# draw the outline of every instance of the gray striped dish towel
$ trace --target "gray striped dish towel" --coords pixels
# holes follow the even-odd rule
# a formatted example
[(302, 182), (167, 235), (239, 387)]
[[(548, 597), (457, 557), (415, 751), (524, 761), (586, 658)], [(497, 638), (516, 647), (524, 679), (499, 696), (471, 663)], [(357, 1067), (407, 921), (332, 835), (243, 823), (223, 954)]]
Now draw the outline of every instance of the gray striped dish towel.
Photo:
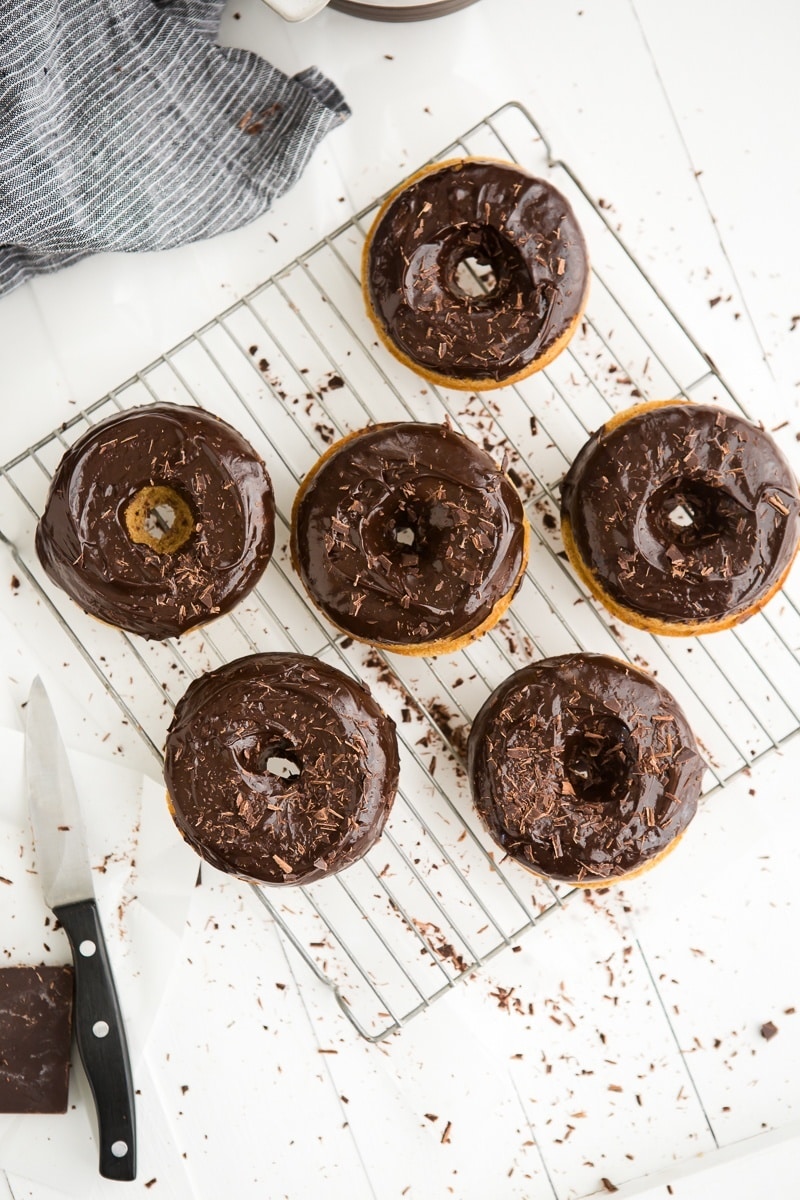
[(249, 51), (214, 44), (225, 0), (0, 0), (0, 294), (38, 273), (51, 271), (100, 250), (152, 250), (172, 247), (241, 226), (262, 213), (295, 182), (321, 138), (350, 114), (340, 91), (314, 67), (289, 77)]

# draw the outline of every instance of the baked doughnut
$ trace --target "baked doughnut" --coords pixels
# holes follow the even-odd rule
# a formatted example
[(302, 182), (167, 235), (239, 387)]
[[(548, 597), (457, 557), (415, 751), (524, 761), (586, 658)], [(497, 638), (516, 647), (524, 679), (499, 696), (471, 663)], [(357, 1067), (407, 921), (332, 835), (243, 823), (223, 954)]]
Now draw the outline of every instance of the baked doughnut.
[(619, 619), (657, 634), (688, 635), (723, 630), (757, 612), (783, 584), (796, 552), (800, 530), (800, 493), (791, 469), (770, 435), (741, 417), (714, 406), (675, 401), (642, 403), (614, 417), (588, 440), (567, 473), (561, 488), (562, 539), (573, 567), (590, 592)]
[(291, 542), (293, 562), (312, 600), (338, 629), (355, 638), (402, 654), (435, 654), (456, 651), (489, 629), (508, 607), (527, 563), (529, 528), (517, 490), (488, 453), (446, 425), (387, 422), (349, 435), (330, 447), (304, 479), (293, 508)]
[(644, 872), (672, 849), (695, 813), (705, 766), (682, 710), (664, 687), (643, 672), (613, 658), (596, 654), (571, 654), (543, 660), (512, 674), (490, 696), (473, 722), (468, 741), (468, 769), (474, 803), (491, 836), (507, 855), (538, 875), (584, 887), (599, 886)]
[(301, 655), (273, 653), (242, 657), (194, 680), (178, 703), (166, 738), (165, 771), (169, 806), (180, 833), (199, 855), (222, 871), (265, 884), (305, 884), (340, 871), (363, 856), (379, 838), (392, 806), (398, 781), (398, 751), (394, 725), (361, 684), (319, 660)]
[[(551, 362), (570, 341), (587, 300), (589, 272), (585, 241), (567, 199), (547, 182), (532, 176), (515, 164), (483, 158), (452, 159), (424, 168), (394, 190), (382, 206), (367, 237), (363, 255), (362, 284), (367, 309), (382, 341), (400, 361), (435, 383), (462, 390), (485, 390), (514, 383)], [(489, 267), (482, 287), (474, 282)]]
[(229, 609), (255, 585), (271, 557), (274, 539), (274, 499), (266, 466), (246, 440), (227, 423), (201, 409), (165, 404), (137, 408), (117, 414), (88, 430), (64, 455), (55, 473), (36, 533), (36, 551), (47, 575), (88, 613), (110, 624), (148, 638), (161, 639), (181, 633)]

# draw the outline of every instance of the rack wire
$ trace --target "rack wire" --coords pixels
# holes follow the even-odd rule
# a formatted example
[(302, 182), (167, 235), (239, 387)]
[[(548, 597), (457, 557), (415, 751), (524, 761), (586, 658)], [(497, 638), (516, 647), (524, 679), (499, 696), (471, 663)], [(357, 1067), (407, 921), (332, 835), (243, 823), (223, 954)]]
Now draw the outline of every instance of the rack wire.
[[(386, 832), (375, 850), (346, 872), (304, 888), (253, 890), (314, 973), (329, 986), (356, 1029), (370, 1041), (386, 1037), (566, 902), (572, 889), (539, 881), (497, 853), (472, 811), (462, 757), (469, 723), (492, 690), (512, 671), (542, 656), (584, 650), (614, 653), (650, 670), (679, 698), (699, 738), (708, 762), (707, 792), (714, 790), (800, 730), (800, 608), (789, 586), (760, 614), (734, 630), (698, 639), (664, 639), (616, 625), (582, 590), (565, 560), (559, 536), (557, 491), (560, 479), (591, 430), (634, 401), (679, 396), (744, 411), (722, 378), (657, 291), (572, 171), (554, 156), (530, 114), (513, 102), (487, 117), (437, 156), (476, 155), (509, 159), (550, 180), (570, 198), (592, 252), (593, 276), (588, 312), (568, 348), (545, 370), (515, 386), (485, 395), (452, 392), (419, 380), (378, 345), (360, 297), (359, 266), (363, 241), (380, 201), (358, 214), (215, 319), (0, 469), (0, 510), (19, 570), (35, 589), (49, 620), (65, 633), (160, 763), (170, 712), (192, 678), (244, 653), (291, 650), (319, 656), (365, 682), (398, 725), (402, 786)], [(501, 460), (505, 454), (526, 505), (534, 536), (529, 570), (509, 613), (492, 632), (458, 654), (432, 659), (392, 656), (338, 635), (307, 602), (287, 556), (288, 516), (299, 481), (331, 440), (378, 420), (438, 421), (445, 418)], [(152, 644), (92, 621), (48, 581), (37, 560), (32, 539), (51, 475), (66, 448), (94, 423), (134, 405), (165, 401), (205, 406), (238, 427), (262, 454), (272, 475), (278, 510), (276, 553), (260, 585), (234, 612), (177, 640)]]

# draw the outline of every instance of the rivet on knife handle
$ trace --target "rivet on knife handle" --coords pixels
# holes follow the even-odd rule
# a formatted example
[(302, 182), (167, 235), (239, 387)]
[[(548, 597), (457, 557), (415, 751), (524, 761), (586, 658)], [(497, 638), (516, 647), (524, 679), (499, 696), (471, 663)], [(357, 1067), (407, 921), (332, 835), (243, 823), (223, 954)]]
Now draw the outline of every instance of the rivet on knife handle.
[(94, 1098), (98, 1118), (100, 1174), (106, 1178), (122, 1181), (134, 1180), (136, 1173), (136, 1139), (133, 1085), (123, 1024), (109, 963), (106, 947), (94, 900), (90, 899), (53, 908), (64, 929), (72, 946), (75, 972), (75, 990), (74, 1023), (79, 1052)]

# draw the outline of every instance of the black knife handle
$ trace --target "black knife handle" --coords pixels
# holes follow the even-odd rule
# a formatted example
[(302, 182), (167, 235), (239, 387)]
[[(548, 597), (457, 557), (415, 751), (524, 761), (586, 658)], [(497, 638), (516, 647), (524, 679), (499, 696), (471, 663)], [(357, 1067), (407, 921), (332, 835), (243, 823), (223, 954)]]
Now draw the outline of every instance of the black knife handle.
[(94, 899), (89, 899), (53, 909), (66, 932), (72, 948), (75, 971), (74, 1025), (79, 1052), (93, 1095), (97, 1114), (100, 1146), (99, 1167), (101, 1176), (118, 1181), (132, 1181), (136, 1174), (136, 1142), (133, 1085), (124, 1029), (103, 934)]

